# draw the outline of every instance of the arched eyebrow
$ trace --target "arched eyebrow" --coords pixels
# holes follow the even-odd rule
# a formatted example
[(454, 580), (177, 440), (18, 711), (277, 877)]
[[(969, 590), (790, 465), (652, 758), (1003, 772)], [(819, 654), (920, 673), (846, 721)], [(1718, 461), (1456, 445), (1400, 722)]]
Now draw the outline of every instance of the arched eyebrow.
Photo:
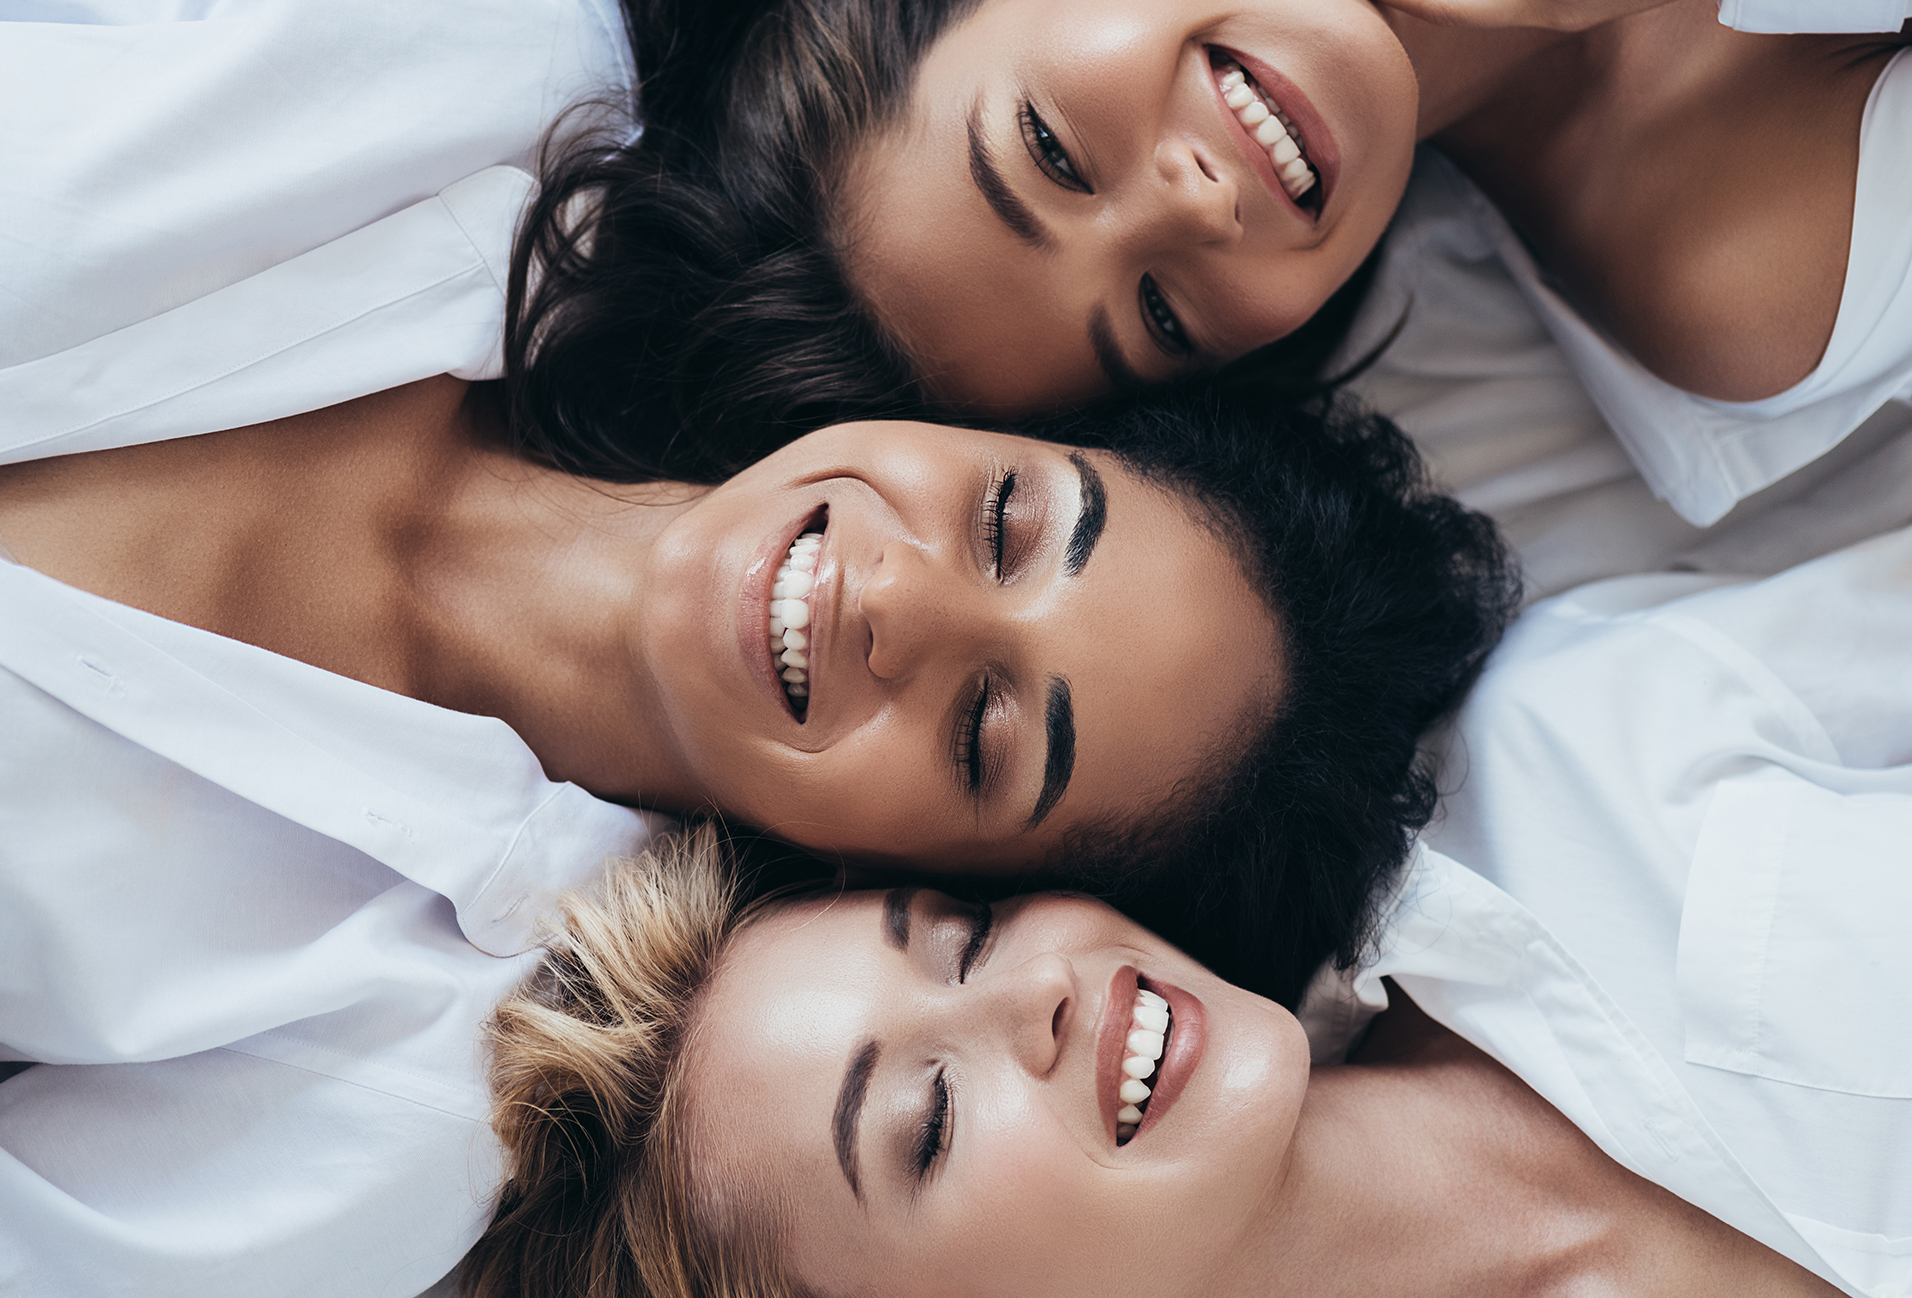
[(1078, 451), (1070, 454), (1069, 459), (1079, 474), (1081, 508), (1065, 549), (1064, 572), (1069, 577), (1077, 576), (1086, 567), (1106, 526), (1107, 516), (1107, 500), (1106, 489), (1099, 473), (1088, 459)]
[(1025, 826), (1032, 830), (1041, 823), (1061, 799), (1071, 779), (1075, 757), (1075, 732), (1072, 699), (1068, 682), (1059, 676), (1050, 679), (1045, 715), (1047, 737), (1044, 782), (1034, 809)]
[(861, 1202), (857, 1144), (858, 1128), (871, 1077), (879, 1057), (879, 1044), (874, 1040), (868, 1040), (859, 1047), (846, 1069), (832, 1117), (832, 1135), (837, 1161), (857, 1200)]
[(1054, 247), (1053, 237), (1037, 215), (1015, 192), (996, 166), (983, 127), (983, 107), (980, 95), (972, 104), (966, 123), (969, 167), (973, 182), (998, 219), (1021, 240), (1033, 247), (1046, 251)]

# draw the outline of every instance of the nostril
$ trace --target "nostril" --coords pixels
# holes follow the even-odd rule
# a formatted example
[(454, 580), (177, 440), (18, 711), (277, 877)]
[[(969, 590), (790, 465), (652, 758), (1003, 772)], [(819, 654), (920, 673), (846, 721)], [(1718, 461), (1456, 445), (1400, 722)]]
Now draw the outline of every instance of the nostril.
[(1052, 1039), (1059, 1038), (1062, 1032), (1065, 1014), (1069, 1003), (1065, 1000), (1058, 1005), (1052, 1017), (1051, 1028)]

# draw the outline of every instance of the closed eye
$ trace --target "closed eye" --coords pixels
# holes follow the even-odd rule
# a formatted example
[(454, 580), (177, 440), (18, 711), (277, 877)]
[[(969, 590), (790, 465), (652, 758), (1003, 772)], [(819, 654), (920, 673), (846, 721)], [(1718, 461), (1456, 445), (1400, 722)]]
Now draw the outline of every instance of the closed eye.
[(1094, 190), (1081, 175), (1066, 149), (1028, 100), (1024, 100), (1019, 112), (1019, 122), (1024, 143), (1034, 163), (1043, 174), (1059, 186), (1079, 194), (1093, 194)]
[(1014, 470), (1008, 470), (996, 479), (992, 489), (985, 498), (983, 518), (984, 541), (991, 555), (993, 570), (999, 581), (1004, 577), (1004, 561), (1007, 536), (1007, 513), (1008, 503), (1016, 488), (1018, 476)]
[(965, 982), (975, 963), (984, 948), (993, 926), (993, 908), (986, 902), (976, 904), (970, 935), (958, 961), (958, 982)]
[(982, 729), (989, 701), (990, 683), (986, 675), (979, 683), (973, 700), (965, 712), (956, 737), (954, 756), (957, 767), (963, 774), (966, 787), (972, 797), (980, 793), (984, 777), (984, 763), (982, 749)]
[(939, 1070), (931, 1086), (930, 1104), (919, 1127), (914, 1160), (915, 1173), (918, 1183), (926, 1179), (947, 1146), (950, 1123), (950, 1094), (946, 1070)]

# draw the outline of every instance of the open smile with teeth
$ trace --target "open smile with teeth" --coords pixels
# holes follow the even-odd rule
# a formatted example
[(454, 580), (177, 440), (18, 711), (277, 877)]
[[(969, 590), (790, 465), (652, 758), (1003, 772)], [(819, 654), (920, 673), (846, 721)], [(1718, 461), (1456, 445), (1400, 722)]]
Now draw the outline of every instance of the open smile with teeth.
[(800, 720), (806, 715), (809, 684), (810, 599), (815, 585), (815, 570), (823, 537), (820, 532), (806, 531), (796, 539), (775, 576), (769, 603), (769, 637), (772, 656), (780, 670), (783, 688)]
[(1250, 135), (1267, 150), (1277, 176), (1289, 197), (1299, 202), (1318, 186), (1318, 175), (1307, 159), (1305, 144), (1291, 119), (1240, 66), (1230, 61), (1222, 61), (1213, 69), (1217, 85), (1227, 104)]
[(1146, 1080), (1155, 1074), (1157, 1063), (1163, 1055), (1172, 1017), (1166, 999), (1153, 992), (1139, 988), (1131, 1012), (1131, 1021), (1126, 1039), (1117, 1095), (1121, 1106), (1116, 1115), (1118, 1145), (1125, 1144), (1133, 1137), (1143, 1117), (1152, 1091)]

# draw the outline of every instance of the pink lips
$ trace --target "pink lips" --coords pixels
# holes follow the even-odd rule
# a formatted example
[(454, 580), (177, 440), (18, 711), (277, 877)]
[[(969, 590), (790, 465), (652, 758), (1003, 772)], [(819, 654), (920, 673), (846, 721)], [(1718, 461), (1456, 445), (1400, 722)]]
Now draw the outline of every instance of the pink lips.
[(1118, 1089), (1125, 1075), (1121, 1069), (1137, 988), (1150, 990), (1168, 1000), (1172, 1023), (1165, 1052), (1149, 1082), (1151, 1093), (1143, 1119), (1129, 1145), (1142, 1138), (1163, 1119), (1183, 1090), (1199, 1062), (1205, 1045), (1205, 1013), (1200, 1000), (1182, 989), (1140, 976), (1134, 967), (1126, 965), (1116, 971), (1109, 988), (1098, 1027), (1095, 1074), (1102, 1116), (1111, 1144), (1117, 1139)]
[[(1326, 122), (1297, 85), (1260, 59), (1229, 49), (1214, 46), (1214, 52), (1239, 64), (1290, 117), (1306, 145), (1306, 157), (1317, 170), (1323, 216), (1337, 182), (1341, 161), (1337, 145)], [(1277, 199), (1309, 222), (1319, 219), (1296, 204), (1280, 183), (1267, 152), (1241, 124), (1234, 111), (1228, 107), (1215, 83), (1211, 61), (1209, 84), (1215, 100), (1240, 148), (1254, 169)]]

